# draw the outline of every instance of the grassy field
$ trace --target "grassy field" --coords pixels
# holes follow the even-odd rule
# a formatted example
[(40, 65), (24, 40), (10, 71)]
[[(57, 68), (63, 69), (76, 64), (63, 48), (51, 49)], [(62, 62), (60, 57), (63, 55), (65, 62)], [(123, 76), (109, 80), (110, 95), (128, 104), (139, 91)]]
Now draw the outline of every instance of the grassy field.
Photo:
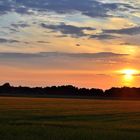
[(0, 97), (0, 140), (140, 140), (140, 101), (135, 101), (103, 100), (73, 99), (69, 99), (33, 98), (8, 97), (7, 97)]

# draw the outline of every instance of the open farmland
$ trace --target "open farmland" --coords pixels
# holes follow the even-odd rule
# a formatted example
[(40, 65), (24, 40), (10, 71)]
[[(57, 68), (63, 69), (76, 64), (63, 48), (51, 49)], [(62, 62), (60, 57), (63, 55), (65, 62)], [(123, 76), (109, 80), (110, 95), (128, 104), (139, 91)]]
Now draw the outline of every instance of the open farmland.
[(64, 140), (110, 140), (136, 140), (140, 139), (140, 101), (111, 100), (77, 99), (69, 99), (47, 98), (32, 98), (10, 97), (0, 97), (0, 139), (3, 140)]

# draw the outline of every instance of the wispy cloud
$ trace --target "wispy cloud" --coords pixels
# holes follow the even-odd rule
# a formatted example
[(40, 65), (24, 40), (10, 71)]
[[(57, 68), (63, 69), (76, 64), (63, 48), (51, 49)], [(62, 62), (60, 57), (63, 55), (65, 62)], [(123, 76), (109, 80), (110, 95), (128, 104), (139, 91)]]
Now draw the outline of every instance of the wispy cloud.
[(0, 53), (0, 64), (5, 66), (21, 68), (31, 69), (35, 69), (54, 70), (84, 70), (88, 69), (92, 70), (97, 69), (101, 69), (99, 68), (102, 64), (105, 65), (115, 65), (119, 62), (121, 61), (121, 63), (126, 63), (124, 59), (121, 59), (130, 55), (126, 54), (120, 54), (109, 52), (90, 53), (74, 53), (56, 52), (43, 52), (41, 53)]
[(11, 24), (11, 26), (17, 29), (18, 28), (23, 28), (30, 27), (30, 25), (26, 23), (17, 23), (15, 24)]
[(94, 38), (99, 40), (103, 40), (114, 39), (119, 38), (116, 36), (108, 34), (103, 34), (105, 33), (101, 34), (103, 33), (100, 34), (90, 35), (90, 38)]
[(116, 34), (120, 34), (133, 35), (140, 34), (140, 26), (136, 26), (136, 27), (125, 28), (121, 29), (115, 29), (111, 30), (113, 29), (109, 30), (103, 30), (103, 33)]
[(60, 57), (64, 58), (62, 57), (78, 58), (88, 59), (88, 58), (92, 59), (97, 58), (108, 58), (115, 57), (128, 56), (128, 54), (119, 54), (110, 52), (106, 52), (92, 53), (73, 53), (57, 52), (41, 52), (39, 53), (0, 53), (0, 58), (26, 58), (24, 59), (29, 58), (35, 58), (44, 57), (49, 58), (47, 57), (62, 58)]
[(19, 43), (20, 41), (13, 39), (0, 38), (0, 43)]

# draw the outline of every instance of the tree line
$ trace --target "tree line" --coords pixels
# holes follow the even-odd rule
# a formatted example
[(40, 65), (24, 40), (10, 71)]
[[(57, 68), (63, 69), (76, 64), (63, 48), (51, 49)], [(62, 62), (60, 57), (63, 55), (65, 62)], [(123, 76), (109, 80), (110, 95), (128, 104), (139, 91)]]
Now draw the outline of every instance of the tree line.
[(74, 97), (75, 96), (91, 97), (108, 98), (140, 98), (140, 88), (132, 88), (128, 87), (116, 88), (114, 87), (110, 89), (103, 91), (102, 89), (90, 88), (92, 89), (85, 88), (81, 88), (75, 87), (71, 85), (61, 86), (43, 87), (32, 87), (34, 88), (28, 87), (24, 87), (20, 86), (16, 87), (12, 86), (8, 83), (4, 83), (6, 84), (0, 86), (0, 95), (20, 95), (43, 96), (43, 95), (45, 96), (49, 95), (47, 96), (70, 96)]

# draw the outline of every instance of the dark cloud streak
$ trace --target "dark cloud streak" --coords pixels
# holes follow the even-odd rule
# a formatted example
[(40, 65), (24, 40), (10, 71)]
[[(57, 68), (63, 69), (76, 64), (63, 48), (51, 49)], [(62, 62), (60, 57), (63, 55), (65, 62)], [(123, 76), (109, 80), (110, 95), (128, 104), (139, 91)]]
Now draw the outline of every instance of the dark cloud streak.
[(96, 30), (94, 28), (88, 27), (78, 27), (70, 25), (67, 25), (63, 23), (59, 25), (48, 25), (43, 23), (42, 22), (41, 27), (49, 29), (56, 31), (59, 31), (63, 34), (67, 35), (71, 35), (75, 37), (80, 37), (88, 35), (84, 33), (84, 30)]
[(140, 34), (140, 26), (135, 26), (137, 27), (133, 27), (120, 29), (107, 30), (103, 30), (103, 33), (114, 34), (120, 34), (133, 35)]
[(101, 40), (105, 40), (118, 38), (119, 37), (107, 34), (97, 34), (95, 35), (91, 35), (90, 38), (93, 38)]
[(92, 59), (97, 58), (106, 58), (117, 57), (128, 56), (128, 54), (119, 54), (110, 52), (106, 52), (92, 53), (73, 53), (57, 52), (41, 52), (39, 53), (0, 53), (0, 58), (26, 58), (24, 59), (29, 58), (37, 58), (52, 57), (63, 57), (78, 58), (89, 58), (91, 59), (94, 58)]
[(0, 38), (0, 43), (19, 43), (20, 41), (12, 39), (10, 39)]

